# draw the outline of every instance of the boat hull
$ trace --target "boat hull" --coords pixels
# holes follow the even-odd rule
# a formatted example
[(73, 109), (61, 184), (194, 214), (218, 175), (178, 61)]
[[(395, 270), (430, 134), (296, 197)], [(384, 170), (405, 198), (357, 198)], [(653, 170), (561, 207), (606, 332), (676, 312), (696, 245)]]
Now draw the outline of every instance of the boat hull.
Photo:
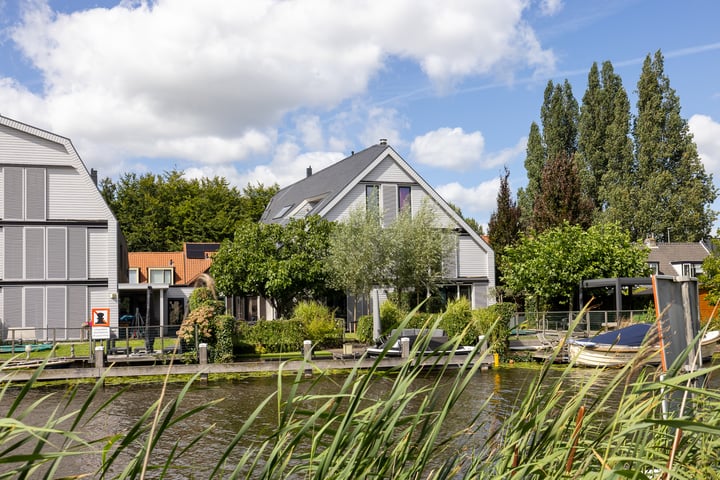
[[(644, 364), (660, 364), (660, 347), (657, 345), (651, 348), (650, 347), (597, 344), (590, 342), (575, 341), (568, 344), (568, 356), (577, 366), (600, 367), (621, 367), (634, 360), (640, 351), (644, 350), (644, 357), (637, 363)], [(706, 333), (701, 342), (701, 355), (703, 360), (711, 359), (720, 340), (720, 331), (711, 331)]]

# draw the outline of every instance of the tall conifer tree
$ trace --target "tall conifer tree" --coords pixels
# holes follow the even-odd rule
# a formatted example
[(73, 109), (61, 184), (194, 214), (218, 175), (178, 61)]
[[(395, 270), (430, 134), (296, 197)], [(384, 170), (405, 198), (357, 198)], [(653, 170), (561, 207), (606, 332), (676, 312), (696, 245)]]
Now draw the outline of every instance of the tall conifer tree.
[(506, 166), (500, 181), (500, 186), (497, 197), (497, 206), (495, 211), (491, 215), (488, 225), (488, 234), (491, 245), (496, 255), (496, 266), (500, 264), (499, 258), (506, 247), (515, 243), (518, 238), (520, 230), (520, 209), (516, 203), (512, 198), (509, 186), (509, 177), (510, 173)]
[(637, 167), (636, 184), (632, 192), (635, 199), (634, 215), (628, 229), (635, 240), (640, 239), (647, 235), (664, 238), (669, 234), (674, 241), (697, 241), (709, 235), (711, 227), (717, 215), (709, 206), (717, 196), (711, 175), (707, 174), (701, 162), (686, 120), (681, 117), (679, 100), (664, 72), (664, 58), (659, 50), (652, 59), (649, 54), (645, 59), (638, 85), (637, 115), (633, 127)]

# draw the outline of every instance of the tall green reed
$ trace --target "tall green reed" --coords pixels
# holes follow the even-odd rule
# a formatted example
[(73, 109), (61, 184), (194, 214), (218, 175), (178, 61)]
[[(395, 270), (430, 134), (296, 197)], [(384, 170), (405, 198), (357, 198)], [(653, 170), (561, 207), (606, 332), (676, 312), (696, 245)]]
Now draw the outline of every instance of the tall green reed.
[[(481, 408), (460, 431), (449, 431), (442, 426), (454, 411), (469, 382), (485, 380), (477, 372), (481, 365), (480, 349), (467, 357), (427, 356), (423, 353), (431, 338), (424, 336), (415, 343), (408, 360), (389, 372), (381, 368), (382, 355), (365, 369), (357, 365), (342, 378), (317, 372), (309, 380), (301, 370), (294, 376), (283, 375), (284, 364), (278, 366), (277, 392), (260, 402), (214, 463), (210, 478), (297, 479), (457, 479), (634, 478), (712, 479), (720, 477), (720, 392), (702, 388), (702, 380), (716, 373), (719, 365), (683, 373), (676, 364), (663, 377), (641, 357), (622, 368), (611, 371), (585, 369), (586, 377), (579, 384), (570, 364), (559, 371), (549, 362), (541, 367), (531, 385), (499, 426), (492, 426), (485, 444), (470, 440), (485, 426), (480, 422)], [(192, 418), (215, 402), (189, 406), (183, 403), (196, 378), (167, 400), (163, 391), (155, 403), (124, 432), (93, 439), (83, 428), (122, 396), (122, 391), (105, 400), (98, 400), (104, 379), (100, 379), (81, 400), (80, 407), (72, 407), (79, 394), (76, 387), (70, 387), (56, 410), (39, 424), (33, 414), (44, 399), (29, 402), (27, 394), (36, 383), (39, 373), (19, 388), (6, 383), (0, 392), (4, 400), (12, 398), (0, 426), (0, 478), (33, 478), (41, 473), (52, 478), (68, 455), (86, 455), (98, 460), (96, 470), (76, 473), (94, 478), (164, 478), (173, 475), (194, 476), (192, 468), (179, 471), (176, 462), (206, 438), (211, 427), (201, 427), (193, 438), (174, 439), (173, 427)], [(689, 407), (680, 415), (664, 412), (663, 402), (685, 392), (692, 394)], [(258, 421), (266, 410), (275, 410), (277, 423), (271, 434), (258, 438)], [(318, 382), (336, 381), (337, 391), (331, 395), (314, 393)], [(173, 446), (162, 455), (154, 454), (162, 441)], [(390, 389), (375, 389), (378, 380), (392, 383)], [(428, 331), (439, 326), (439, 317), (427, 324)], [(448, 342), (448, 349), (458, 346), (460, 336)], [(429, 361), (437, 374), (427, 375)], [(400, 335), (398, 331), (387, 344), (392, 344)], [(559, 345), (553, 356), (561, 355)]]

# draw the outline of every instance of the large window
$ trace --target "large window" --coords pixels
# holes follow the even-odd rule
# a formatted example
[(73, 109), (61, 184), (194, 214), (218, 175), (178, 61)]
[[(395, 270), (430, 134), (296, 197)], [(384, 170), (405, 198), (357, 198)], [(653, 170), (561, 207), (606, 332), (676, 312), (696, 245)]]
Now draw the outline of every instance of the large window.
[(156, 283), (173, 284), (173, 268), (149, 268), (149, 283)]
[(399, 212), (406, 208), (410, 208), (411, 202), (411, 187), (407, 186), (398, 186), (398, 210)]

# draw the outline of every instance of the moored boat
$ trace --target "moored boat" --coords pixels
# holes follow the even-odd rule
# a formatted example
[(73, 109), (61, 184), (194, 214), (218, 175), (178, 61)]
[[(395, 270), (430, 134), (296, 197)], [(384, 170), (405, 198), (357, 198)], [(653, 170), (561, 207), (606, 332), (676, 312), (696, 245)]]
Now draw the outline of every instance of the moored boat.
[[(366, 351), (369, 356), (378, 356), (382, 354), (389, 357), (399, 357), (402, 355), (401, 344), (401, 338), (409, 338), (409, 347), (412, 352), (413, 345), (426, 334), (421, 329), (404, 329), (396, 338), (394, 330), (390, 337), (396, 339), (391, 346), (385, 341), (374, 347), (368, 347)], [(431, 337), (425, 340), (427, 344), (423, 354), (428, 355), (467, 355), (474, 351), (474, 346), (459, 346), (453, 349), (449, 348), (449, 339), (442, 330), (434, 330)]]
[[(660, 363), (660, 347), (655, 342), (650, 343), (646, 339), (653, 325), (649, 324), (635, 324), (622, 328), (601, 334), (586, 340), (573, 339), (569, 340), (567, 346), (569, 358), (578, 366), (601, 367), (622, 367), (634, 359), (641, 351), (643, 355), (640, 363), (655, 364)], [(703, 359), (711, 358), (720, 339), (720, 331), (714, 330), (706, 333), (701, 340), (701, 354)]]
[(52, 349), (53, 343), (49, 342), (47, 343), (39, 343), (27, 344), (17, 343), (6, 345), (0, 345), (0, 353), (19, 353), (26, 352), (28, 349), (33, 352), (38, 351), (46, 351)]

